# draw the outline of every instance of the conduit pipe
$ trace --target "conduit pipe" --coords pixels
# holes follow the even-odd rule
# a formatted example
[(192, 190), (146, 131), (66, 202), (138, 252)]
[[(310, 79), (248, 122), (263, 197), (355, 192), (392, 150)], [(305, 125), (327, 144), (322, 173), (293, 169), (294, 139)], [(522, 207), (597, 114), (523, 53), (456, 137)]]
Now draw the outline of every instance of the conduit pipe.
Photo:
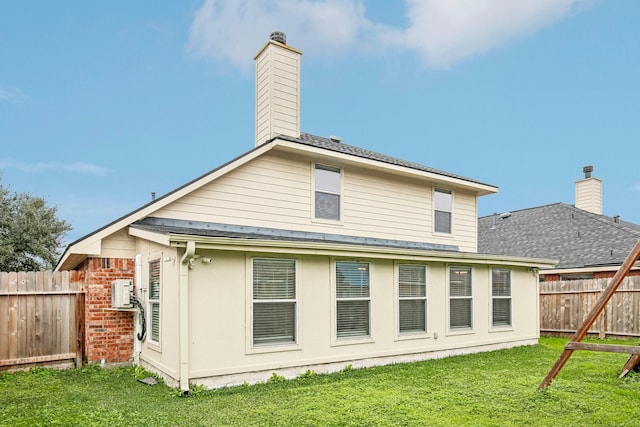
[(189, 382), (189, 339), (188, 308), (188, 295), (189, 271), (195, 257), (195, 241), (187, 241), (185, 252), (181, 258), (180, 262), (179, 297), (179, 344), (180, 366), (180, 387), (184, 395), (188, 395), (190, 387)]

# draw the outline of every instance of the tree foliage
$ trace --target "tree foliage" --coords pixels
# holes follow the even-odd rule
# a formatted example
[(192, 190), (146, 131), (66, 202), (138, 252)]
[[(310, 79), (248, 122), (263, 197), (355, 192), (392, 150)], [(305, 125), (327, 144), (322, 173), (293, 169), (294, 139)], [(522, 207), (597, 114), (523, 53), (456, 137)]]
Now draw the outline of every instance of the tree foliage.
[(0, 271), (31, 271), (44, 270), (53, 268), (59, 257), (62, 240), (71, 227), (68, 223), (63, 220), (58, 219), (56, 215), (57, 207), (48, 206), (43, 198), (30, 195), (26, 193), (12, 193), (0, 184)]

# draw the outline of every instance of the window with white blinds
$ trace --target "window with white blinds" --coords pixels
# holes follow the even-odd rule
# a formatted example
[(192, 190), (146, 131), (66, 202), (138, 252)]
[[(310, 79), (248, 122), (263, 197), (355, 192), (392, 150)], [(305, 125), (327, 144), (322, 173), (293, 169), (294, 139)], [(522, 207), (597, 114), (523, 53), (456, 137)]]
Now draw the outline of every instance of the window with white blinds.
[(341, 261), (336, 261), (336, 300), (337, 308), (336, 312), (337, 336), (339, 338), (366, 337), (370, 336), (370, 268), (368, 263)]
[(511, 326), (512, 319), (511, 302), (511, 271), (504, 269), (492, 269), (492, 327), (500, 327)]
[(149, 322), (149, 340), (154, 343), (159, 344), (160, 342), (160, 302), (161, 292), (160, 269), (160, 260), (149, 261), (149, 281), (148, 292)]
[(253, 297), (253, 322), (252, 326), (253, 334), (253, 346), (261, 346), (279, 344), (291, 344), (296, 342), (296, 261), (292, 259), (254, 258), (253, 263), (252, 291)]
[(398, 271), (399, 319), (399, 334), (405, 334), (426, 332), (426, 266), (414, 264), (398, 264)]
[(471, 329), (473, 326), (472, 320), (473, 316), (472, 273), (471, 267), (449, 267), (449, 326), (450, 330), (467, 329)]
[(341, 180), (341, 172), (339, 168), (330, 167), (321, 165), (315, 165), (315, 218), (340, 221)]
[(452, 195), (450, 191), (435, 189), (434, 194), (434, 232), (451, 233), (452, 227)]

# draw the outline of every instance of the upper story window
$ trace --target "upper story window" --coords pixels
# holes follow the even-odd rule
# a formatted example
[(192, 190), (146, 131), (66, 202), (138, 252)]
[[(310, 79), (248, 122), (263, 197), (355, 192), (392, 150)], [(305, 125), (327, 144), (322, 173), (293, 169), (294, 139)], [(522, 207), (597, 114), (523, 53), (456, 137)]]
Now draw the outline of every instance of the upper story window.
[(339, 168), (315, 164), (315, 219), (322, 219), (340, 221), (341, 206), (341, 172)]
[(434, 194), (434, 231), (441, 233), (451, 233), (452, 225), (452, 194), (450, 191), (435, 189)]

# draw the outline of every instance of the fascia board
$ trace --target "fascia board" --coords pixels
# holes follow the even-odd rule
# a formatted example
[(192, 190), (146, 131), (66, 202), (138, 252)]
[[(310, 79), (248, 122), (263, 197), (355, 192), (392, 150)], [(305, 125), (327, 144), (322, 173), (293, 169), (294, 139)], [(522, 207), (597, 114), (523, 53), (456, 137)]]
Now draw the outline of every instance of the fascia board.
[(148, 241), (149, 241), (165, 246), (170, 246), (170, 241), (169, 236), (165, 233), (159, 233), (141, 229), (133, 227), (129, 227), (128, 230), (129, 235)]
[(401, 260), (425, 261), (450, 263), (457, 262), (472, 264), (482, 264), (519, 266), (533, 268), (548, 268), (557, 264), (556, 260), (532, 258), (510, 257), (462, 252), (450, 252), (354, 245), (298, 241), (287, 241), (209, 237), (169, 234), (169, 239), (172, 247), (185, 247), (187, 241), (194, 241), (198, 249), (253, 252), (290, 253), (304, 255), (313, 255), (359, 257), (386, 259), (390, 257)]
[[(613, 265), (611, 266), (601, 266), (577, 268), (570, 268), (548, 269), (544, 269), (539, 273), (547, 275), (552, 274), (563, 274), (586, 273), (590, 273), (608, 271), (615, 272), (620, 269), (620, 265)], [(636, 263), (631, 270), (640, 270), (640, 262), (636, 262)]]
[(425, 171), (418, 170), (374, 160), (346, 154), (321, 148), (305, 145), (276, 138), (273, 142), (277, 144), (275, 148), (281, 150), (292, 152), (298, 152), (302, 151), (311, 155), (317, 158), (329, 158), (338, 160), (343, 163), (350, 163), (369, 168), (382, 169), (395, 174), (407, 176), (414, 178), (447, 184), (459, 188), (463, 188), (475, 192), (480, 196), (497, 193), (499, 188), (493, 186), (459, 179)]
[[(58, 270), (65, 266), (70, 256), (78, 254), (85, 255), (100, 255), (100, 250), (95, 251), (96, 244), (106, 237), (153, 213), (189, 193), (205, 185), (256, 158), (273, 148), (275, 144), (271, 141), (255, 148), (249, 152), (198, 178), (124, 216), (84, 237), (69, 245), (56, 265), (55, 270)], [(89, 248), (93, 248), (92, 252), (88, 253), (83, 252)]]

